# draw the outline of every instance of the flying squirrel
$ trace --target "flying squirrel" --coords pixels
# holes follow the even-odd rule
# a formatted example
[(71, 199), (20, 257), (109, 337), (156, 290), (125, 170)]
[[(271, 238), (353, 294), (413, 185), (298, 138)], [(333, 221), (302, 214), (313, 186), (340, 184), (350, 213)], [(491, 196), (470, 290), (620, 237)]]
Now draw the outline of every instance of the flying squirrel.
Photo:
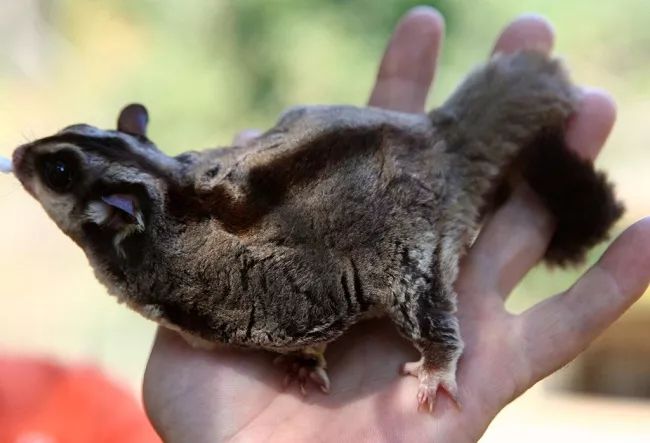
[(167, 156), (146, 137), (148, 114), (142, 105), (129, 105), (119, 114), (117, 130), (102, 130), (84, 124), (69, 126), (56, 134), (18, 147), (13, 154), (14, 174), (60, 228), (83, 249), (98, 279), (120, 300), (144, 316), (178, 332), (195, 345), (220, 344), (268, 350), (279, 354), (303, 388), (309, 380), (326, 392), (331, 388), (324, 356), (325, 347), (361, 319), (385, 315), (421, 353), (421, 360), (403, 365), (402, 372), (419, 377), (418, 407), (431, 408), (440, 387), (456, 399), (456, 367), (463, 345), (457, 319), (454, 286), (461, 257), (471, 245), (485, 215), (495, 208), (512, 187), (523, 180), (534, 190), (558, 223), (545, 255), (547, 263), (565, 265), (581, 261), (588, 249), (606, 237), (608, 229), (624, 212), (604, 174), (566, 147), (563, 137), (568, 118), (575, 112), (580, 96), (559, 60), (531, 50), (507, 55), (499, 54), (474, 71), (442, 106), (426, 114), (407, 114), (368, 107), (336, 106), (292, 107), (271, 129), (246, 144)]

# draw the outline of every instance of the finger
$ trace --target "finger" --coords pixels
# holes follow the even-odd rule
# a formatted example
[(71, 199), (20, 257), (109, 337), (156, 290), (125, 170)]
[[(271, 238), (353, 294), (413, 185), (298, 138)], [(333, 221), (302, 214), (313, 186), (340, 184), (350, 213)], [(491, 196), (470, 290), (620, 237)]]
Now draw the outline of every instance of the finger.
[(585, 159), (594, 161), (608, 137), (616, 120), (616, 104), (612, 97), (604, 90), (593, 88), (584, 88), (580, 108), (570, 122), (565, 138), (568, 147)]
[[(463, 292), (478, 293), (493, 292), (505, 298), (531, 268), (543, 257), (555, 227), (554, 219), (534, 193), (527, 185), (523, 184), (515, 189), (508, 201), (487, 220), (480, 234), (463, 264), (459, 287)], [(604, 92), (597, 90), (585, 90), (577, 112), (569, 124), (565, 138), (569, 149), (588, 159), (594, 159), (604, 144), (615, 122), (616, 109), (613, 100)]]
[[(554, 227), (553, 220), (545, 210), (541, 202), (527, 186), (523, 185), (515, 189), (508, 201), (486, 222), (470, 253), (464, 258), (460, 276), (457, 281), (457, 289), (464, 293), (483, 294), (487, 291), (506, 295), (518, 280), (517, 275), (523, 275), (531, 267), (530, 260), (522, 261), (518, 255), (522, 253), (517, 246), (521, 244), (536, 244), (535, 250), (544, 249), (548, 242), (547, 235)], [(554, 43), (554, 32), (549, 22), (541, 16), (529, 14), (519, 17), (506, 26), (497, 39), (492, 52), (512, 53), (524, 49), (537, 49), (549, 54)]]
[(544, 18), (540, 16), (531, 14), (527, 14), (519, 17), (509, 24), (502, 32), (498, 38), (494, 47), (493, 52), (511, 53), (524, 49), (536, 49), (545, 53), (550, 53), (553, 47), (554, 41), (554, 32), (550, 23)]
[(236, 146), (241, 146), (246, 144), (253, 139), (257, 137), (261, 134), (261, 131), (257, 129), (246, 129), (236, 134), (233, 140), (232, 144)]
[(427, 7), (417, 7), (410, 10), (398, 24), (385, 52), (379, 68), (377, 79), (369, 100), (369, 105), (398, 111), (418, 113), (423, 112), (427, 95), (435, 73), (436, 64), (444, 31), (444, 19), (435, 9)]
[(569, 289), (565, 292), (538, 304), (521, 315), (518, 319), (522, 333), (523, 347), (528, 363), (533, 382), (541, 379), (570, 361), (613, 322), (646, 291), (650, 282), (650, 216), (630, 227), (614, 241), (596, 264), (589, 270)]
[[(176, 332), (159, 327), (146, 368), (143, 383), (143, 398), (146, 411), (156, 430), (164, 437), (164, 441), (206, 441), (205, 435), (211, 435), (210, 441), (221, 441), (234, 434), (262, 412), (277, 396), (278, 387), (268, 381), (274, 372), (269, 367), (268, 354), (246, 351), (229, 347), (210, 351), (193, 348)], [(223, 411), (223, 405), (228, 405), (228, 419), (224, 421), (218, 419)], [(189, 405), (201, 405), (194, 408)], [(199, 429), (203, 434), (197, 435)]]

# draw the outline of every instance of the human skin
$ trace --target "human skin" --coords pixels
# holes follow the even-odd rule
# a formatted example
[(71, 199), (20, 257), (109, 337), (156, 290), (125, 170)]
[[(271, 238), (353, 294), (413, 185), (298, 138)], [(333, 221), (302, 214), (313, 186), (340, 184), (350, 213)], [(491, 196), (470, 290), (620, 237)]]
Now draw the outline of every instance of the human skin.
[[(479, 439), (498, 411), (537, 382), (569, 362), (641, 296), (650, 283), (650, 217), (627, 228), (588, 271), (568, 289), (545, 300), (516, 316), (505, 310), (504, 302), (514, 287), (542, 257), (554, 230), (554, 220), (526, 185), (519, 186), (505, 204), (487, 220), (475, 244), (463, 260), (456, 285), (461, 333), (466, 345), (457, 372), (460, 409), (442, 392), (432, 414), (416, 412), (417, 379), (396, 374), (401, 363), (417, 358), (417, 352), (384, 320), (364, 322), (327, 348), (327, 356), (332, 386), (329, 396), (314, 390), (303, 398), (296, 387), (283, 388), (283, 371), (271, 364), (272, 357), (264, 352), (224, 349), (209, 352), (193, 349), (174, 333), (160, 328), (145, 373), (143, 392), (146, 410), (156, 430), (168, 442), (263, 441), (408, 441), (471, 442)], [(424, 103), (433, 79), (444, 28), (442, 17), (433, 9), (420, 7), (409, 11), (398, 25), (384, 55), (368, 105), (407, 112), (424, 112)], [(615, 121), (615, 104), (602, 90), (585, 89), (579, 109), (569, 123), (565, 137), (569, 147), (587, 159), (596, 159)], [(525, 15), (511, 22), (499, 35), (493, 50), (506, 53), (529, 47), (551, 52), (554, 32), (543, 18)], [(245, 143), (255, 132), (247, 131), (236, 138), (236, 143)]]

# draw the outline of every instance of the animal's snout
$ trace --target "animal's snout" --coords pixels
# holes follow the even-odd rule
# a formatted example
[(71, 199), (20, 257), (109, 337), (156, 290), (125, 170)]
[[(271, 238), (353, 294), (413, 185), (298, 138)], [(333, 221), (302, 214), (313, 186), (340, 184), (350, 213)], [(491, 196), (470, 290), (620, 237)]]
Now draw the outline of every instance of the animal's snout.
[(22, 146), (17, 148), (16, 148), (13, 153), (12, 158), (13, 170), (17, 172), (20, 168), (25, 155), (26, 150), (26, 146)]

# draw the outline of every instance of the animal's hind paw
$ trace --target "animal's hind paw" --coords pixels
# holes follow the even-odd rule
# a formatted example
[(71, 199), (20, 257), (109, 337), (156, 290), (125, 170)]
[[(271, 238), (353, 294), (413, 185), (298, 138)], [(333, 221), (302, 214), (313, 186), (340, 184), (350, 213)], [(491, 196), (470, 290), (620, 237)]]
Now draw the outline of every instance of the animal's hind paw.
[(440, 369), (431, 367), (425, 364), (423, 359), (416, 362), (405, 363), (401, 368), (400, 372), (404, 375), (411, 375), (417, 377), (420, 382), (417, 395), (417, 407), (419, 411), (427, 411), (432, 412), (435, 406), (438, 388), (443, 388), (460, 409), (460, 404), (458, 398), (458, 391), (455, 373), (455, 368)]
[(306, 396), (307, 390), (306, 386), (310, 381), (320, 388), (323, 393), (329, 393), (330, 387), (330, 381), (326, 369), (326, 362), (323, 355), (324, 349), (318, 349), (310, 348), (298, 352), (279, 356), (274, 359), (274, 364), (285, 367), (286, 373), (282, 384), (286, 389), (294, 380), (298, 381), (301, 394)]

